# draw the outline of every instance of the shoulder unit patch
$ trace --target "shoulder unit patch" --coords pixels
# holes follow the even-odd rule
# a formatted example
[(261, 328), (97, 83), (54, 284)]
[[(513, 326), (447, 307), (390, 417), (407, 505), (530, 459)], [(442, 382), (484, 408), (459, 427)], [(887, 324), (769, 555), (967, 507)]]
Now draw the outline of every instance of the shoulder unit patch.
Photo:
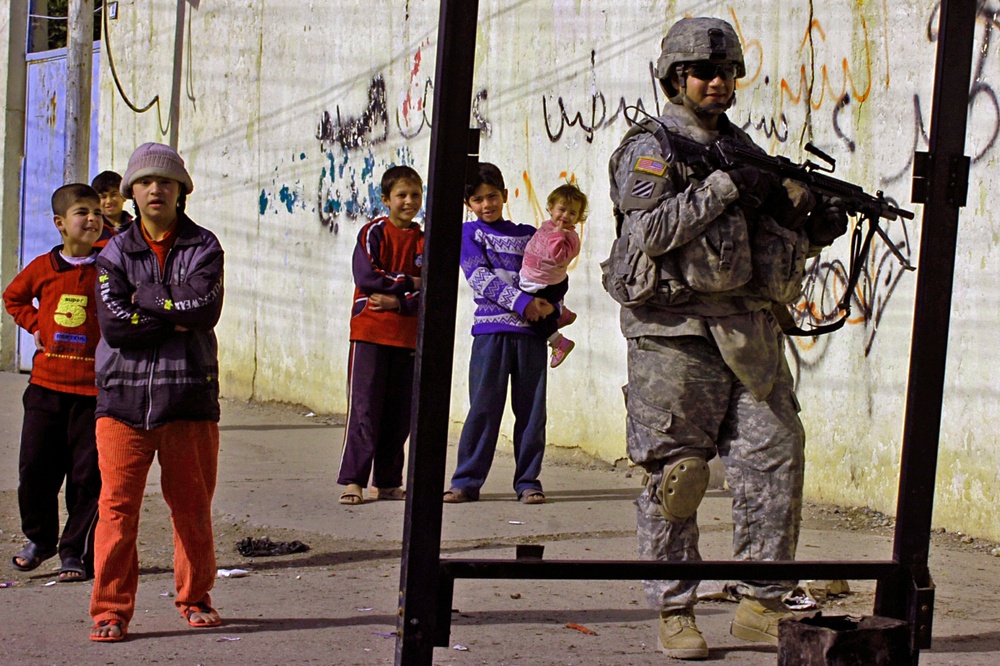
[(639, 156), (633, 169), (635, 171), (647, 173), (657, 176), (662, 177), (665, 173), (667, 169), (667, 164), (660, 158), (649, 156)]
[(652, 180), (637, 178), (632, 184), (631, 189), (629, 193), (631, 196), (644, 199), (648, 199), (652, 197), (655, 188), (655, 184)]

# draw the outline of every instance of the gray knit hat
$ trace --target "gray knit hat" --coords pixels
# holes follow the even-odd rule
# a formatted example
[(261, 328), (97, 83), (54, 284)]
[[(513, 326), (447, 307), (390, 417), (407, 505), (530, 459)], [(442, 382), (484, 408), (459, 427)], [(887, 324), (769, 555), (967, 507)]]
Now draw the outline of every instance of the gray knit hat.
[(120, 191), (123, 197), (132, 199), (132, 186), (135, 181), (146, 176), (158, 176), (172, 179), (181, 183), (183, 193), (191, 193), (193, 189), (193, 182), (185, 166), (184, 161), (176, 151), (168, 145), (156, 143), (144, 143), (135, 150), (129, 159), (127, 168), (121, 182)]

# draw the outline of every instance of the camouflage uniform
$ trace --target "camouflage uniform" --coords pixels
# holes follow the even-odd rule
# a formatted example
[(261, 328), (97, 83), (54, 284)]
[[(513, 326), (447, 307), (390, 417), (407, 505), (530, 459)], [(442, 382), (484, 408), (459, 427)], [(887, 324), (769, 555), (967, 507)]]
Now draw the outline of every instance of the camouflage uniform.
[[(794, 559), (799, 530), (804, 466), (804, 434), (791, 376), (783, 351), (783, 335), (770, 307), (798, 298), (806, 257), (814, 252), (804, 232), (780, 228), (763, 210), (749, 221), (732, 180), (725, 173), (696, 174), (683, 163), (666, 159), (658, 139), (647, 131), (629, 134), (611, 158), (612, 199), (623, 215), (621, 235), (630, 251), (652, 260), (655, 293), (642, 304), (621, 308), (620, 326), (628, 344), (627, 441), (629, 457), (649, 473), (649, 481), (636, 503), (639, 551), (644, 558), (677, 561), (700, 561), (696, 513), (681, 523), (669, 522), (660, 510), (656, 493), (665, 467), (684, 457), (722, 458), (733, 497), (734, 558), (759, 560)], [(659, 120), (671, 129), (707, 145), (723, 132), (751, 144), (748, 136), (720, 115), (718, 132), (708, 131), (688, 107), (671, 103)], [(644, 581), (649, 601), (659, 611), (694, 606), (698, 581)], [(761, 599), (780, 598), (795, 581), (742, 582), (743, 593)], [(719, 262), (720, 248), (736, 255)]]

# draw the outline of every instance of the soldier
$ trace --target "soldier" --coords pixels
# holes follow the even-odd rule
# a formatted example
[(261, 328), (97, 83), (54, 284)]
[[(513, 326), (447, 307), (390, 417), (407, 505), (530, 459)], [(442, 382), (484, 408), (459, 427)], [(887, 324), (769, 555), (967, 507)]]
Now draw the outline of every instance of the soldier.
[[(655, 72), (670, 101), (662, 116), (633, 126), (610, 158), (611, 194), (620, 230), (609, 260), (603, 264), (605, 287), (622, 304), (620, 322), (627, 344), (628, 380), (626, 391), (628, 456), (648, 472), (648, 482), (636, 502), (639, 551), (643, 558), (673, 561), (700, 561), (696, 512), (709, 482), (708, 459), (720, 455), (732, 494), (735, 559), (793, 560), (799, 532), (803, 484), (804, 438), (792, 377), (783, 353), (783, 336), (773, 310), (799, 299), (806, 260), (847, 230), (846, 208), (839, 201), (816, 200), (803, 184), (748, 166), (723, 172), (684, 162), (684, 156), (670, 147), (671, 131), (707, 145), (723, 136), (753, 146), (753, 141), (724, 114), (734, 103), (735, 80), (746, 75), (740, 42), (730, 23), (714, 18), (685, 18), (673, 25), (665, 36)], [(649, 602), (660, 612), (659, 640), (663, 652), (678, 659), (705, 659), (709, 649), (693, 618), (698, 581), (644, 581)], [(741, 639), (777, 644), (777, 621), (791, 614), (781, 600), (796, 581), (739, 581), (741, 599), (730, 632)]]

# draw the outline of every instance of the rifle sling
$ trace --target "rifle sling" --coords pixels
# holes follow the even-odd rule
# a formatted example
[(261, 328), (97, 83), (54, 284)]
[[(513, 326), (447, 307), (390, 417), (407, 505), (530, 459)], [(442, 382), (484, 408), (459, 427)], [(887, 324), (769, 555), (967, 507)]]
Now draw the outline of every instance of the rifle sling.
[(785, 306), (778, 304), (773, 305), (771, 309), (781, 327), (784, 334), (790, 336), (818, 336), (834, 332), (843, 327), (851, 313), (851, 299), (870, 249), (872, 239), (878, 228), (868, 217), (869, 227), (862, 242), (861, 237), (861, 224), (856, 225), (852, 236), (851, 267), (845, 291), (837, 309), (844, 314), (839, 319), (831, 323), (818, 326), (809, 330), (803, 329), (796, 324), (791, 314)]

